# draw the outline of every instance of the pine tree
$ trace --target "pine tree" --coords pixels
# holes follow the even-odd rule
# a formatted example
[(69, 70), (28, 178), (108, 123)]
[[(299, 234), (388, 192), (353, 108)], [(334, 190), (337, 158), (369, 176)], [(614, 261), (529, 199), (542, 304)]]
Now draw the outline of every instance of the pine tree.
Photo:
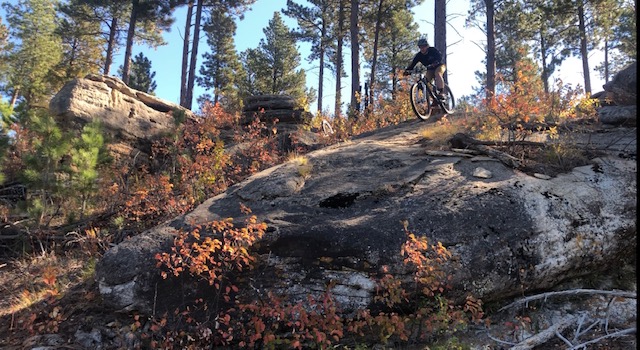
[(11, 47), (8, 40), (9, 36), (9, 32), (6, 26), (2, 23), (2, 19), (0, 16), (0, 90), (3, 90), (3, 87), (6, 83), (9, 66), (8, 63), (8, 55), (7, 53), (11, 51)]
[(106, 42), (101, 36), (96, 34), (101, 32), (101, 22), (97, 20), (95, 10), (82, 0), (75, 0), (60, 6), (60, 12), (62, 16), (61, 22), (57, 32), (61, 39), (64, 50), (62, 59), (57, 69), (57, 76), (63, 84), (72, 79), (79, 77), (83, 77), (90, 73), (97, 73), (103, 65), (103, 48)]
[(55, 121), (53, 117), (38, 109), (29, 111), (25, 124), (32, 134), (29, 140), (31, 153), (27, 154), (23, 157), (25, 166), (22, 170), (22, 180), (31, 192), (28, 199), (28, 211), (32, 217), (36, 218), (38, 225), (48, 226), (52, 216), (57, 212), (61, 202), (61, 196), (63, 189), (63, 184), (58, 175), (62, 170), (62, 158), (68, 154), (71, 145), (69, 137), (65, 136)]
[[(213, 15), (220, 15), (224, 14), (232, 17), (237, 16), (241, 17), (248, 7), (257, 0), (227, 0), (223, 1), (199, 0), (172, 0), (174, 6), (184, 5), (188, 6), (184, 30), (181, 74), (180, 95), (180, 105), (186, 108), (191, 109), (193, 97), (193, 90), (196, 77), (196, 67), (200, 38), (199, 30), (201, 25), (204, 7), (211, 7), (210, 13)], [(191, 39), (191, 27), (194, 26), (194, 39), (191, 43), (191, 50), (189, 50), (189, 46)], [(196, 8), (195, 15), (195, 23), (192, 23), (194, 4)]]
[(242, 57), (247, 76), (243, 85), (245, 94), (289, 94), (298, 102), (299, 107), (307, 108), (310, 100), (315, 97), (313, 91), (307, 92), (305, 72), (300, 66), (300, 55), (295, 44), (295, 40), (290, 30), (284, 23), (279, 13), (275, 11), (273, 16), (268, 25), (263, 31), (266, 37), (260, 40), (258, 49), (249, 49), (244, 52)]
[(609, 10), (604, 12), (598, 19), (599, 25), (602, 30), (604, 45), (603, 49), (604, 53), (604, 61), (595, 68), (608, 83), (612, 76), (636, 60), (637, 54), (637, 38), (635, 4), (629, 0), (613, 0), (607, 5)]
[(101, 24), (101, 29), (99, 33), (106, 45), (105, 50), (102, 73), (106, 75), (110, 75), (114, 52), (117, 52), (124, 44), (122, 39), (126, 31), (132, 4), (130, 0), (73, 0), (78, 4), (87, 4), (93, 11), (93, 21)]
[[(467, 21), (467, 25), (475, 25), (485, 32), (487, 38), (486, 55), (486, 69), (484, 73), (480, 72), (476, 72), (479, 81), (485, 94), (485, 99), (492, 102), (496, 94), (496, 82), (497, 66), (496, 57), (497, 53), (496, 34), (496, 1), (492, 0), (471, 0), (471, 8)], [(484, 23), (479, 24), (475, 21), (484, 14), (485, 19)]]
[(347, 1), (349, 0), (338, 0), (338, 6), (337, 23), (333, 26), (332, 35), (336, 39), (335, 50), (332, 44), (329, 48), (329, 60), (333, 66), (333, 71), (336, 78), (335, 93), (334, 116), (338, 117), (341, 115), (342, 101), (342, 77), (346, 76), (344, 69), (344, 61), (343, 52), (346, 35)]
[[(362, 15), (363, 36), (364, 56), (369, 64), (370, 70), (368, 86), (368, 94), (365, 101), (371, 111), (376, 100), (376, 96), (379, 96), (379, 90), (386, 80), (391, 72), (385, 71), (383, 77), (383, 81), (379, 80), (380, 76), (379, 71), (380, 70), (379, 63), (381, 52), (386, 50), (385, 44), (381, 42), (386, 41), (385, 36), (389, 36), (393, 30), (402, 30), (397, 27), (390, 26), (390, 20), (396, 14), (402, 12), (409, 13), (407, 8), (418, 5), (422, 1), (392, 0), (377, 0), (367, 4), (363, 4)], [(409, 52), (414, 53), (415, 40)], [(410, 19), (405, 25), (413, 23), (413, 18)], [(414, 38), (415, 35), (409, 33), (408, 38)], [(406, 43), (406, 39), (399, 39), (401, 41)]]
[(48, 102), (47, 98), (60, 87), (52, 84), (50, 77), (53, 68), (60, 62), (62, 55), (60, 38), (55, 33), (58, 23), (55, 8), (58, 2), (54, 0), (19, 0), (15, 6), (7, 3), (2, 3), (11, 32), (11, 38), (18, 42), (13, 51), (9, 53), (8, 60), (10, 71), (8, 81), (3, 90), (13, 96), (9, 104), (13, 107), (20, 96), (28, 108)]
[(131, 59), (133, 46), (135, 37), (142, 41), (152, 45), (164, 45), (161, 33), (169, 28), (173, 22), (173, 18), (169, 17), (173, 9), (173, 4), (172, 0), (131, 0), (131, 11), (129, 19), (129, 25), (126, 42), (123, 68), (122, 71), (122, 79), (125, 84), (129, 84), (132, 60)]
[(79, 195), (81, 204), (80, 219), (82, 219), (87, 209), (87, 205), (90, 198), (96, 194), (97, 186), (97, 180), (99, 176), (99, 166), (109, 161), (109, 158), (101, 126), (99, 122), (95, 121), (84, 126), (80, 137), (74, 139), (74, 143), (70, 151), (71, 161), (67, 170), (70, 175), (69, 197), (75, 197)]
[[(154, 94), (157, 85), (154, 79), (156, 72), (151, 72), (152, 62), (142, 53), (137, 54), (132, 61), (130, 76), (128, 86), (134, 89), (150, 94)], [(119, 73), (123, 75), (123, 68), (122, 65), (119, 69)]]
[(386, 22), (387, 30), (382, 32), (380, 50), (378, 62), (377, 79), (380, 91), (385, 98), (395, 99), (400, 79), (397, 72), (405, 68), (412, 59), (414, 54), (416, 43), (419, 37), (418, 24), (414, 22), (413, 14), (407, 9), (401, 9), (392, 13), (391, 17)]
[(323, 108), (323, 86), (325, 62), (329, 45), (334, 40), (329, 34), (332, 20), (335, 16), (334, 3), (330, 0), (311, 0), (307, 1), (311, 6), (307, 7), (296, 3), (291, 0), (287, 0), (287, 8), (282, 12), (286, 15), (297, 20), (300, 30), (295, 33), (296, 38), (303, 41), (311, 43), (311, 51), (308, 60), (310, 61), (319, 60), (318, 97), (317, 105), (318, 111), (322, 112)]
[(541, 68), (542, 80), (544, 84), (545, 93), (550, 93), (550, 78), (555, 71), (570, 54), (570, 50), (563, 45), (568, 36), (575, 35), (575, 31), (572, 31), (569, 25), (570, 16), (567, 13), (566, 6), (557, 1), (535, 0), (537, 1), (526, 2), (523, 14), (527, 20), (521, 22), (523, 26), (523, 37), (528, 38), (532, 43), (533, 52), (541, 62)]
[(360, 0), (350, 0), (350, 30), (349, 28), (351, 44), (351, 100), (349, 110), (351, 116), (357, 117), (360, 111), (361, 90), (360, 81), (360, 63), (359, 59), (360, 55), (359, 30), (359, 12)]
[(236, 28), (236, 24), (230, 16), (221, 11), (213, 11), (211, 16), (207, 21), (204, 28), (207, 38), (207, 43), (210, 50), (203, 55), (204, 61), (200, 69), (200, 76), (197, 80), (198, 84), (213, 92), (213, 103), (220, 103), (229, 110), (237, 109), (240, 105), (240, 101), (238, 95), (237, 82), (238, 78), (243, 76), (242, 72), (242, 67), (235, 49), (233, 38)]

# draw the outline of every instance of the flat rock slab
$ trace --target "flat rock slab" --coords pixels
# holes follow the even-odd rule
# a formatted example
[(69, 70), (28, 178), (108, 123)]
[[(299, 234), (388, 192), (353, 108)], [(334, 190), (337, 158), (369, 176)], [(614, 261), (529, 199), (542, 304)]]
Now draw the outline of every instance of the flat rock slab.
[[(108, 251), (95, 269), (103, 299), (114, 307), (150, 311), (155, 301), (171, 297), (171, 292), (158, 287), (160, 273), (155, 266), (154, 254), (169, 247), (176, 232), (196, 224), (231, 217), (237, 222), (243, 222), (240, 204), (244, 205), (268, 225), (268, 232), (258, 246), (260, 272), (251, 275), (251, 290), (272, 291), (295, 300), (309, 294), (321, 293), (330, 282), (340, 305), (345, 311), (369, 306), (375, 291), (375, 276), (385, 264), (396, 275), (406, 274), (399, 251), (406, 238), (404, 224), (415, 234), (443, 244), (454, 255), (445, 267), (453, 276), (452, 296), (461, 298), (470, 293), (485, 300), (498, 300), (529, 291), (550, 288), (570, 278), (603, 270), (636, 253), (636, 160), (619, 157), (619, 152), (604, 153), (591, 164), (554, 177), (543, 179), (514, 170), (490, 158), (470, 158), (462, 152), (426, 154), (422, 132), (429, 124), (412, 121), (306, 154), (305, 168), (295, 160), (267, 169), (230, 188), (226, 192), (206, 201), (192, 212), (124, 242)], [(480, 167), (491, 174), (491, 178), (477, 178), (474, 173)]]

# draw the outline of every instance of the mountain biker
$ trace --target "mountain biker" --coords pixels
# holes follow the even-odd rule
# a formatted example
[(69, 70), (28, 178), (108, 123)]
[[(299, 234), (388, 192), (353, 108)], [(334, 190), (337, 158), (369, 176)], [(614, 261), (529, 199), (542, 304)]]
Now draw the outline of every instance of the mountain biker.
[(445, 99), (444, 86), (444, 80), (443, 75), (446, 70), (446, 66), (442, 61), (442, 56), (439, 50), (434, 47), (429, 46), (428, 41), (424, 38), (420, 38), (417, 43), (420, 50), (421, 51), (417, 52), (409, 66), (405, 69), (404, 74), (409, 75), (411, 70), (415, 67), (418, 62), (425, 66), (427, 68), (426, 77), (428, 80), (435, 79), (436, 90), (436, 96), (443, 101)]

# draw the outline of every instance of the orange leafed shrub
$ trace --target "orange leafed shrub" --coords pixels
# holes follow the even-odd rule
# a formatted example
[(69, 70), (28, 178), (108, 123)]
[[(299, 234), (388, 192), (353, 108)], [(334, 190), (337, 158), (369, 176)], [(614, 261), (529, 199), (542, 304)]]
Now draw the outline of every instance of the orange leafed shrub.
[(534, 121), (543, 121), (548, 107), (546, 105), (546, 98), (539, 75), (531, 74), (536, 71), (533, 63), (527, 60), (521, 60), (515, 63), (515, 77), (513, 82), (503, 82), (507, 87), (507, 91), (497, 94), (487, 107), (490, 114), (494, 117), (498, 119), (501, 124), (509, 124), (528, 123)]
[[(266, 228), (266, 223), (258, 223), (254, 215), (246, 220), (244, 227), (236, 228), (231, 218), (219, 221), (214, 221), (201, 225), (197, 225), (189, 232), (182, 232), (177, 235), (170, 253), (156, 253), (157, 267), (163, 267), (176, 277), (187, 270), (193, 276), (206, 280), (210, 285), (214, 285), (217, 289), (221, 288), (223, 282), (227, 282), (230, 273), (248, 268), (255, 259), (248, 250), (256, 241), (262, 237)], [(228, 293), (237, 287), (230, 285), (228, 289), (223, 290)], [(168, 277), (167, 271), (162, 271), (163, 279)]]
[[(238, 297), (244, 294), (233, 281), (233, 274), (251, 267), (256, 259), (250, 252), (250, 247), (265, 234), (266, 224), (257, 222), (255, 216), (251, 216), (241, 228), (235, 227), (232, 219), (219, 220), (196, 226), (189, 232), (177, 234), (171, 252), (156, 254), (157, 265), (162, 268), (162, 277), (167, 278), (187, 273), (206, 281), (218, 291), (214, 294), (222, 297), (223, 303), (198, 299), (194, 303), (215, 316), (214, 326), (192, 314), (195, 309), (188, 306), (181, 314), (187, 323), (203, 330), (201, 340), (209, 343), (246, 348), (266, 347), (302, 349), (311, 348), (326, 348), (334, 346), (350, 336), (365, 342), (375, 339), (382, 344), (392, 341), (405, 342), (417, 337), (423, 340), (435, 331), (447, 331), (465, 323), (470, 313), (473, 322), (482, 319), (482, 301), (469, 296), (463, 306), (455, 306), (443, 295), (448, 277), (442, 270), (442, 265), (452, 256), (441, 243), (429, 244), (427, 239), (406, 231), (407, 239), (400, 252), (406, 265), (413, 273), (413, 283), (408, 284), (393, 275), (385, 267), (374, 301), (384, 307), (375, 312), (369, 308), (358, 310), (353, 317), (345, 317), (335, 301), (331, 291), (335, 286), (334, 282), (327, 285), (326, 291), (318, 296), (307, 295), (305, 301), (293, 302), (268, 290), (262, 298), (245, 301)], [(158, 321), (154, 329), (158, 332), (166, 328), (166, 323)], [(251, 211), (247, 208), (242, 208), (246, 213)]]

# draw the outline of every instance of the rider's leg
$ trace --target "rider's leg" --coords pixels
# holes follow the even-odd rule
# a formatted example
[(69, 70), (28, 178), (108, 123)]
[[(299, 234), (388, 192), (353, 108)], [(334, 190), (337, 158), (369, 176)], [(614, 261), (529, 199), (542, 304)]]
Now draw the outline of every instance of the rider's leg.
[(425, 74), (426, 80), (429, 81), (433, 80), (435, 76), (434, 71), (435, 70), (427, 70)]
[(446, 98), (445, 95), (446, 95), (444, 89), (444, 80), (443, 75), (446, 70), (446, 66), (443, 64), (436, 68), (434, 72), (435, 77), (435, 84), (437, 89), (437, 93), (439, 98), (442, 99)]
[(446, 71), (446, 66), (443, 64), (436, 68), (434, 72), (435, 78), (435, 83), (438, 90), (442, 91), (444, 88), (444, 80), (443, 76), (445, 71)]

